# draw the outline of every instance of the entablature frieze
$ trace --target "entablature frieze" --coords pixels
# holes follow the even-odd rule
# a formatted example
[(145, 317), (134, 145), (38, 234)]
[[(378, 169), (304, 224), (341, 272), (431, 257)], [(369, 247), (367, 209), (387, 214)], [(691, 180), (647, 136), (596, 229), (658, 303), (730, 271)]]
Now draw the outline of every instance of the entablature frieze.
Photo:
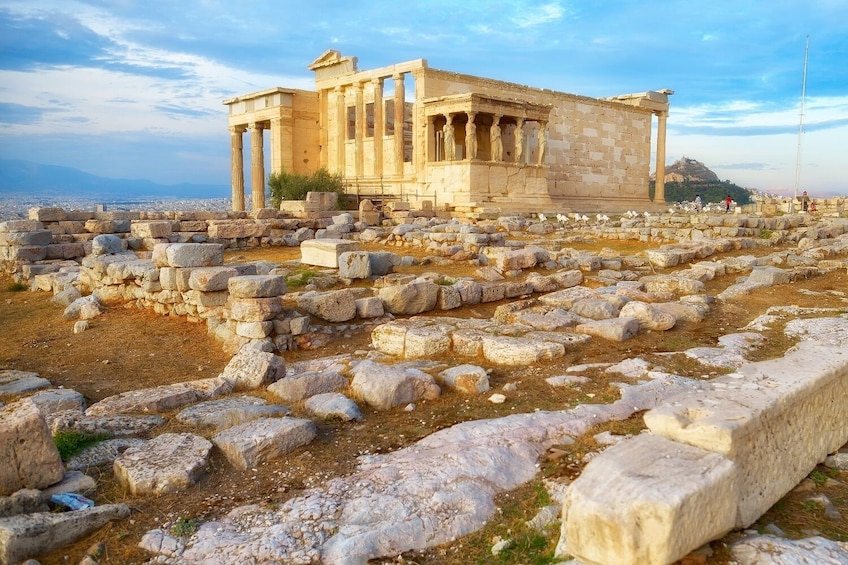
[(504, 99), (472, 93), (463, 94), (441, 97), (431, 98), (423, 100), (425, 116), (430, 117), (463, 113), (481, 113), (518, 118), (531, 121), (548, 122), (553, 105), (534, 103), (517, 99)]

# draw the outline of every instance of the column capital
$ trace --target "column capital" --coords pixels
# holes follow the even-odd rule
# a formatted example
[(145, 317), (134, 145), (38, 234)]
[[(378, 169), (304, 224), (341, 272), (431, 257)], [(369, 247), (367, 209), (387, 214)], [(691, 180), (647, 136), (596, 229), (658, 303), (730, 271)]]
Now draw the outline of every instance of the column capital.
[(395, 82), (402, 81), (404, 77), (404, 74), (402, 73), (396, 73), (392, 75), (392, 78)]
[(262, 130), (267, 129), (265, 125), (263, 123), (259, 122), (254, 122), (249, 125), (250, 129), (255, 130)]
[(229, 126), (229, 131), (234, 134), (241, 134), (245, 132), (247, 128), (247, 125), (241, 124), (243, 125), (235, 125)]
[(384, 82), (385, 77), (376, 77), (371, 79), (370, 83), (376, 86), (382, 86)]

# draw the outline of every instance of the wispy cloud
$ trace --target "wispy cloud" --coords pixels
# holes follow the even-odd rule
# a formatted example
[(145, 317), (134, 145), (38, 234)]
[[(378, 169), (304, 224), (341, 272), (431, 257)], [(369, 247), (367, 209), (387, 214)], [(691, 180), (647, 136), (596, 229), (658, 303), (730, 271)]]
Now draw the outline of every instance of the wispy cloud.
[(533, 6), (533, 5), (522, 6), (519, 12), (515, 14), (510, 18), (513, 23), (521, 28), (526, 28), (555, 22), (561, 19), (565, 12), (562, 6), (557, 2), (550, 3)]

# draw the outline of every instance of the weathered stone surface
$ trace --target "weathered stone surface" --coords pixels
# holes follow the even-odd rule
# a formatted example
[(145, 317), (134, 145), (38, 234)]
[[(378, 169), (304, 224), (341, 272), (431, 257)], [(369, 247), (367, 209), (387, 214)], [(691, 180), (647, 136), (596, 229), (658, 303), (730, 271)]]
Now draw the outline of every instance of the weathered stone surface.
[(270, 385), (268, 390), (286, 402), (297, 402), (318, 394), (341, 391), (349, 385), (348, 380), (337, 372), (330, 370), (325, 371), (299, 373), (283, 378)]
[(300, 246), (301, 254), (301, 262), (304, 264), (339, 269), (339, 257), (342, 253), (355, 251), (359, 251), (361, 247), (359, 243), (355, 241), (340, 239), (314, 239), (303, 241)]
[(235, 298), (231, 297), (227, 302), (230, 312), (230, 316), (233, 320), (246, 322), (267, 321), (272, 319), (282, 311), (282, 303), (280, 297), (252, 298)]
[(89, 494), (94, 493), (97, 487), (97, 482), (91, 477), (78, 470), (70, 470), (65, 475), (61, 481), (47, 488), (42, 491), (43, 495), (47, 498), (55, 494), (64, 493), (68, 493)]
[(182, 410), (175, 418), (179, 421), (188, 425), (213, 427), (218, 431), (256, 419), (280, 417), (287, 415), (290, 411), (288, 407), (277, 405), (268, 405), (266, 400), (254, 397), (244, 396), (231, 398), (202, 402)]
[(191, 434), (165, 433), (151, 440), (142, 448), (129, 448), (114, 461), (114, 473), (119, 482), (134, 495), (156, 495), (180, 491), (193, 484), (202, 473), (206, 465), (212, 445), (207, 439)]
[(99, 416), (88, 416), (78, 410), (68, 410), (53, 414), (49, 419), (51, 430), (54, 435), (59, 433), (72, 431), (91, 436), (106, 435), (112, 437), (119, 437), (141, 435), (167, 422), (163, 417), (156, 415), (145, 415), (119, 414)]
[(283, 358), (272, 353), (242, 349), (231, 359), (220, 376), (231, 384), (234, 389), (253, 389), (278, 380), (284, 377), (286, 373), (286, 364)]
[(834, 541), (818, 536), (802, 539), (794, 540), (768, 535), (756, 535), (745, 538), (730, 545), (731, 554), (735, 562), (741, 565), (762, 565), (766, 564), (777, 565), (840, 565), (848, 562), (848, 543)]
[[(576, 301), (587, 299), (593, 299), (598, 297), (597, 291), (583, 286), (571, 286), (558, 291), (547, 294), (539, 297), (540, 302), (549, 306), (560, 307), (570, 309)], [(581, 274), (581, 282), (582, 280), (582, 272)]]
[(92, 255), (106, 255), (122, 253), (124, 250), (122, 239), (115, 235), (111, 234), (102, 234), (93, 238), (91, 252)]
[(298, 307), (312, 315), (330, 322), (343, 322), (353, 319), (356, 315), (356, 295), (349, 289), (343, 289), (334, 291), (323, 292), (311, 291), (298, 295), (296, 302)]
[(234, 381), (220, 376), (212, 379), (203, 379), (145, 389), (130, 391), (106, 398), (89, 407), (84, 414), (89, 416), (112, 415), (126, 413), (136, 413), (159, 412), (177, 408), (201, 400), (229, 393), (233, 389)]
[(609, 301), (602, 299), (582, 299), (574, 302), (570, 310), (576, 315), (594, 320), (602, 320), (616, 317), (620, 314), (617, 307)]
[(32, 402), (35, 403), (42, 415), (46, 417), (52, 414), (63, 411), (72, 410), (83, 411), (86, 407), (86, 401), (84, 396), (80, 393), (71, 389), (49, 389), (40, 391), (29, 397)]
[(429, 400), (437, 398), (440, 393), (440, 389), (431, 376), (417, 369), (383, 365), (370, 361), (361, 361), (353, 370), (354, 377), (351, 386), (352, 390), (368, 404), (377, 410), (386, 410), (422, 399)]
[(232, 267), (217, 266), (215, 267), (205, 267), (192, 269), (189, 278), (189, 288), (199, 291), (206, 292), (213, 292), (227, 289), (229, 279), (238, 275), (238, 271)]
[(51, 386), (50, 381), (39, 376), (38, 373), (15, 370), (0, 370), (0, 394), (17, 395)]
[(422, 322), (420, 323), (413, 323), (408, 329), (405, 336), (404, 347), (404, 356), (407, 358), (435, 358), (439, 355), (446, 353), (450, 350), (451, 342), (448, 327)]
[(233, 277), (228, 280), (228, 289), (231, 296), (235, 298), (268, 298), (283, 295), (287, 291), (284, 278), (280, 275), (245, 275)]
[(490, 390), (488, 374), (484, 368), (474, 365), (464, 364), (447, 369), (439, 373), (439, 382), (448, 388), (466, 394), (476, 394), (486, 392)]
[(643, 302), (631, 301), (624, 305), (620, 312), (620, 317), (635, 318), (639, 323), (640, 327), (648, 330), (661, 331), (669, 330), (676, 324), (677, 320), (672, 313), (657, 306)]
[(362, 420), (363, 418), (361, 411), (355, 402), (342, 393), (327, 393), (317, 394), (308, 398), (304, 404), (304, 408), (312, 414), (320, 418), (329, 419), (337, 418), (345, 421)]
[(137, 448), (142, 449), (149, 441), (136, 438), (120, 438), (104, 440), (88, 447), (78, 454), (69, 459), (66, 463), (67, 470), (84, 470), (89, 468), (102, 466), (107, 464), (111, 466), (116, 459), (125, 451), (130, 448)]
[(483, 334), (481, 338), (483, 356), (489, 361), (497, 364), (511, 366), (522, 366), (545, 360), (558, 358), (564, 355), (564, 348), (562, 344), (533, 339), (487, 334)]
[(383, 302), (376, 296), (355, 299), (356, 311), (356, 315), (361, 318), (365, 319), (370, 318), (377, 318), (383, 316), (385, 312)]
[(747, 527), (814, 469), (816, 464), (848, 441), (848, 358), (843, 347), (825, 346), (810, 342), (802, 342), (782, 358), (747, 364), (741, 367), (738, 374), (724, 375), (704, 384), (703, 390), (683, 395), (645, 414), (645, 422), (653, 432), (674, 440), (717, 452), (732, 460), (739, 469), (739, 492), (737, 526)]
[(130, 232), (133, 237), (142, 238), (167, 238), (173, 233), (172, 226), (172, 222), (168, 221), (156, 220), (154, 221), (134, 221), (130, 227)]
[(280, 456), (296, 448), (309, 443), (317, 436), (317, 428), (311, 420), (295, 418), (262, 418), (231, 427), (215, 435), (212, 439), (215, 444), (233, 465), (241, 469), (246, 469)]
[(23, 488), (41, 489), (57, 482), (64, 476), (64, 468), (51, 434), (36, 405), (27, 398), (0, 408), (0, 462), (0, 496), (8, 495)]
[(568, 552), (586, 562), (622, 565), (663, 565), (674, 562), (708, 541), (722, 536), (734, 527), (736, 514), (736, 469), (731, 461), (718, 454), (650, 435), (640, 435), (612, 446), (591, 460), (579, 477), (569, 488), (564, 498), (562, 535), (567, 541)]
[(670, 293), (677, 296), (700, 294), (705, 293), (705, 288), (704, 283), (698, 280), (672, 275), (655, 275), (641, 279), (644, 283), (647, 291), (650, 293)]
[(0, 563), (17, 563), (29, 558), (49, 553), (84, 537), (100, 528), (111, 520), (122, 519), (130, 516), (130, 508), (125, 504), (109, 504), (70, 512), (56, 513), (49, 512), (16, 516), (0, 519)]
[(437, 307), (441, 310), (448, 310), (457, 308), (462, 306), (462, 301), (461, 294), (458, 288), (452, 285), (451, 286), (439, 285), (439, 292), (437, 302)]
[(47, 512), (49, 509), (46, 503), (46, 498), (41, 491), (36, 489), (22, 489), (13, 493), (9, 496), (0, 496), (0, 518), (4, 518), (21, 514), (27, 514), (41, 512)]
[(368, 279), (371, 275), (371, 264), (368, 252), (360, 251), (342, 252), (339, 257), (339, 276), (344, 278), (355, 279)]
[(574, 331), (580, 333), (613, 341), (623, 341), (631, 338), (637, 335), (639, 330), (639, 321), (634, 318), (625, 317), (603, 320), (575, 325)]
[(753, 268), (751, 273), (746, 281), (747, 283), (751, 284), (771, 286), (778, 284), (785, 284), (791, 282), (791, 272), (776, 267), (766, 266), (759, 266)]
[(434, 309), (438, 298), (439, 286), (433, 282), (422, 281), (408, 284), (385, 287), (379, 290), (378, 296), (383, 303), (386, 311), (393, 314), (412, 315), (423, 313)]
[(165, 264), (157, 264), (157, 266), (184, 267), (203, 267), (218, 266), (223, 264), (223, 246), (219, 244), (205, 243), (176, 243), (172, 244), (157, 244), (154, 250), (154, 263), (156, 263), (157, 256), (156, 253), (160, 246), (164, 246), (164, 256)]

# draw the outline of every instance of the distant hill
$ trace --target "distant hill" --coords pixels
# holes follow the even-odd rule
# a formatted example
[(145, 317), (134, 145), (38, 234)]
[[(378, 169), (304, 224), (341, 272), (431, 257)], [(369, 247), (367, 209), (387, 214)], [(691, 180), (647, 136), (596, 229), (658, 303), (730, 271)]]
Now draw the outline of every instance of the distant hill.
[(140, 198), (167, 198), (186, 199), (209, 198), (225, 198), (230, 196), (230, 187), (223, 185), (198, 184), (186, 183), (171, 185), (163, 185), (144, 179), (116, 179), (97, 176), (69, 167), (41, 164), (23, 160), (14, 160), (0, 159), (0, 193), (27, 193), (31, 195), (61, 195), (67, 197), (113, 199)]
[[(750, 190), (739, 186), (729, 181), (720, 181), (718, 176), (704, 164), (696, 160), (685, 156), (666, 168), (664, 191), (666, 202), (692, 202), (698, 194), (704, 203), (713, 202), (723, 202), (728, 194), (732, 197), (737, 204), (749, 204), (752, 200), (752, 194)], [(655, 181), (652, 177), (649, 188), (649, 195), (653, 200), (655, 185)]]

